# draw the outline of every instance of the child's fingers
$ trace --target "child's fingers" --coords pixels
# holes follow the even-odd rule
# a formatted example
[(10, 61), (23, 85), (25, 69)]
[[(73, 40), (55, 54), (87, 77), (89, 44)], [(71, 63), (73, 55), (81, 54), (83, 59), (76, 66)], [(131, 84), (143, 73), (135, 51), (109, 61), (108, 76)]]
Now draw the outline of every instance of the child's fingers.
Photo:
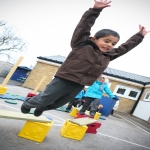
[(139, 27), (140, 31), (142, 27), (140, 24)]
[(108, 4), (107, 5), (111, 3), (111, 1), (109, 1), (104, 4)]
[(110, 1), (106, 1), (108, 0), (102, 1), (104, 0), (97, 1), (99, 0), (93, 0), (97, 3), (105, 3), (106, 5), (110, 3), (112, 2)]
[(147, 31), (145, 27), (141, 25), (139, 25), (140, 32), (141, 31), (145, 31), (143, 32), (149, 33), (150, 31), (150, 30)]
[(139, 26), (140, 31), (144, 30), (146, 28), (144, 26), (140, 25)]

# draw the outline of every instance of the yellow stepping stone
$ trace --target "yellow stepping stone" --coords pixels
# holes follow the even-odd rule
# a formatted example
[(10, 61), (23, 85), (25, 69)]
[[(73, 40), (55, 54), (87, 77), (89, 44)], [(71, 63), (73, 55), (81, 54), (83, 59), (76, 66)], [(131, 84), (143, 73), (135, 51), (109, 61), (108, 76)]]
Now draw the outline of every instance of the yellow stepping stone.
[(14, 119), (23, 120), (27, 120), (24, 126), (20, 132), (19, 132), (18, 136), (24, 138), (38, 142), (43, 142), (44, 139), (52, 126), (54, 122), (53, 120), (50, 120), (44, 116), (36, 117), (32, 114), (22, 114), (24, 113), (10, 111), (0, 110), (0, 116), (1, 118)]

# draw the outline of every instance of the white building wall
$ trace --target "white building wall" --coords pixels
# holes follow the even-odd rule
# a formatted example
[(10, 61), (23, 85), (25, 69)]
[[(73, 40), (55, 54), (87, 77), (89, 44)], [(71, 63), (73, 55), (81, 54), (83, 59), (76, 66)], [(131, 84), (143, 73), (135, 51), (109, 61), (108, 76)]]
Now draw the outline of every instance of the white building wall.
[(133, 115), (146, 121), (148, 121), (150, 116), (150, 102), (144, 101), (139, 101), (139, 102), (133, 114)]

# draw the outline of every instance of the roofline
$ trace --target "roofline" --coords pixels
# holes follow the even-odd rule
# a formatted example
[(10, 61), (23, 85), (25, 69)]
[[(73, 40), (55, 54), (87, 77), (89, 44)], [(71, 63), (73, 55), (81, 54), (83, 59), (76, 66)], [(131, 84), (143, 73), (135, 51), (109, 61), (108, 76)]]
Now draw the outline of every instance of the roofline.
[(109, 75), (104, 74), (104, 72), (103, 75), (106, 75), (104, 76), (108, 77), (109, 80), (111, 80), (123, 83), (128, 84), (139, 87), (144, 87), (144, 85), (142, 84), (136, 83), (128, 80), (120, 79), (117, 77), (118, 78), (114, 77), (113, 77)]
[(18, 66), (17, 68), (23, 69), (29, 71), (33, 70), (29, 68), (24, 66)]
[(149, 88), (150, 86), (150, 82), (148, 82), (145, 86), (145, 87)]
[(148, 84), (150, 84), (150, 82), (145, 83)]
[[(109, 73), (108, 73), (104, 71), (103, 74), (106, 75), (110, 76), (121, 79), (129, 81), (136, 83), (141, 84), (144, 86), (147, 86), (145, 85), (150, 84), (150, 82), (143, 82), (132, 79), (124, 77), (119, 76)], [(62, 61), (58, 61), (56, 60), (50, 59), (43, 57), (40, 56), (36, 58), (47, 61), (56, 63), (60, 64), (64, 63)]]
[(123, 77), (115, 75), (109, 73), (103, 72), (104, 75), (107, 75), (117, 78), (129, 81), (141, 84), (142, 84), (144, 87), (147, 83), (135, 80)]
[(61, 61), (59, 61), (51, 59), (45, 58), (40, 56), (36, 58), (48, 61), (53, 62), (60, 64), (64, 63)]
[(39, 62), (52, 65), (59, 67), (61, 66), (61, 65), (57, 63), (44, 60), (38, 59), (37, 62)]

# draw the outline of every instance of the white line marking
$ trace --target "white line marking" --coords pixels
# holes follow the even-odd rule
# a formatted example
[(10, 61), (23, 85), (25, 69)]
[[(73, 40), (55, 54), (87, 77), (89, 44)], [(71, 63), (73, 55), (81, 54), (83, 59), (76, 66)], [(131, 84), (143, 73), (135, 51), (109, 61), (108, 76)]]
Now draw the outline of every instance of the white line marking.
[[(56, 116), (52, 115), (50, 116), (53, 116), (60, 119), (61, 120), (62, 120), (64, 121), (54, 120), (56, 122), (64, 123), (65, 120), (62, 119)], [(17, 111), (21, 110), (7, 105), (1, 104), (0, 105), (11, 108), (12, 109), (19, 110)], [(51, 114), (45, 113), (43, 114), (49, 115)]]
[(7, 105), (1, 104), (0, 104), (0, 105), (11, 108), (16, 110), (20, 110), (18, 109)]
[(132, 124), (142, 130), (149, 134), (150, 134), (150, 133), (137, 125), (133, 123), (127, 119), (117, 114), (118, 116)]
[(144, 147), (146, 146), (141, 145), (131, 142), (117, 138), (104, 134), (98, 132), (96, 133), (110, 138), (118, 140), (124, 142), (128, 143), (141, 147), (145, 148), (150, 149), (149, 147)]

